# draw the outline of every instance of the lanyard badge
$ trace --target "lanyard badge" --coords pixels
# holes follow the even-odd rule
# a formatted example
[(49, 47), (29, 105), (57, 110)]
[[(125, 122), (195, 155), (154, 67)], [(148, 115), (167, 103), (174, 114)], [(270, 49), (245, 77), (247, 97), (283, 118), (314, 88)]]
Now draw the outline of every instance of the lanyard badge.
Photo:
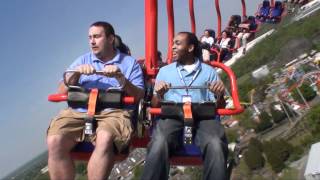
[(192, 98), (191, 95), (183, 95), (182, 98), (182, 102), (185, 103), (189, 102), (190, 103), (192, 102)]

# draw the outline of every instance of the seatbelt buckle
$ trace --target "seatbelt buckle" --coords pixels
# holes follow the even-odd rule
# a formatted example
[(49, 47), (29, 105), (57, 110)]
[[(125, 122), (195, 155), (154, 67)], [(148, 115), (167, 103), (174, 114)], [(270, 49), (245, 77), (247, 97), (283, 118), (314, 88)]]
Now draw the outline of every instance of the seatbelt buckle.
[(184, 123), (184, 132), (183, 136), (184, 140), (183, 141), (185, 145), (189, 145), (193, 143), (193, 127), (194, 123), (193, 119), (191, 103), (192, 102), (188, 101), (183, 104)]
[(192, 134), (193, 128), (190, 126), (185, 126), (184, 129), (184, 137), (183, 141), (185, 145), (189, 145), (193, 143), (193, 132)]
[(95, 124), (94, 120), (95, 121), (93, 117), (86, 117), (85, 120), (84, 134), (87, 135), (91, 136), (92, 135), (95, 133), (95, 127), (96, 129)]

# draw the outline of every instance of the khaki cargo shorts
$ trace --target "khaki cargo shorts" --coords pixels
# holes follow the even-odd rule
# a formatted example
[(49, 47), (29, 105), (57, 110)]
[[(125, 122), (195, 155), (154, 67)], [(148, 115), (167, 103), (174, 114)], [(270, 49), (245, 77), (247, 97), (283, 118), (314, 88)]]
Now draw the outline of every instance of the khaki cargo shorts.
[[(127, 147), (131, 139), (133, 131), (132, 122), (131, 124), (132, 111), (128, 110), (116, 109), (111, 109), (113, 110), (99, 112), (94, 116), (97, 122), (97, 127), (96, 132), (103, 130), (110, 132), (113, 134), (114, 143), (118, 151), (122, 151), (126, 147)], [(54, 118), (52, 120), (48, 129), (47, 134), (48, 136), (53, 135), (63, 135), (68, 136), (78, 142), (84, 141), (84, 130), (85, 124), (84, 117), (86, 117), (86, 113), (78, 112), (70, 108), (66, 108), (68, 109), (61, 110), (59, 114)], [(96, 136), (94, 135), (90, 138), (92, 143), (95, 143)]]

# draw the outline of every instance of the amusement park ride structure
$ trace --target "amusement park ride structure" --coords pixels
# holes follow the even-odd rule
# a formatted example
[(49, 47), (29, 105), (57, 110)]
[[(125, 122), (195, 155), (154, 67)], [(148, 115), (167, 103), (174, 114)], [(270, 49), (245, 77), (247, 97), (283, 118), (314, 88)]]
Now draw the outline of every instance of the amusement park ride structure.
[[(68, 94), (54, 94), (49, 96), (47, 100), (54, 102), (66, 101), (70, 104), (78, 100), (75, 96), (78, 94), (85, 98), (80, 101), (88, 106), (88, 115), (94, 115), (96, 109), (99, 109), (99, 106), (107, 107), (111, 104), (121, 108), (126, 104), (135, 104), (138, 106), (137, 119), (137, 126), (136, 135), (133, 139), (130, 148), (141, 147), (146, 147), (151, 135), (151, 127), (145, 126), (147, 118), (146, 119), (146, 114), (150, 114), (152, 118), (163, 113), (163, 108), (154, 108), (150, 106), (150, 99), (145, 98), (141, 102), (137, 102), (131, 97), (125, 97), (122, 92), (104, 91), (96, 89), (84, 90), (79, 87), (70, 87)], [(154, 82), (154, 79), (159, 69), (157, 61), (157, 17), (158, 13), (157, 4), (157, 0), (145, 0), (145, 71), (146, 83), (152, 86)], [(230, 90), (233, 101), (233, 109), (212, 109), (213, 113), (220, 115), (229, 115), (241, 113), (243, 109), (240, 104), (237, 89), (236, 79), (234, 74), (230, 68), (221, 63), (211, 61), (210, 64), (216, 68), (220, 68), (227, 73), (229, 77), (231, 90)], [(202, 163), (200, 152), (194, 153), (194, 149), (190, 151), (186, 149), (180, 154), (176, 155), (171, 158), (171, 164), (194, 165), (198, 165)], [(169, 43), (168, 52), (168, 63), (172, 63), (172, 53), (171, 49), (174, 32), (173, 5), (173, 0), (167, 0), (168, 26), (168, 39)], [(78, 144), (72, 153), (74, 159), (88, 160), (94, 147), (92, 144), (83, 142)], [(192, 33), (196, 31), (194, 19), (193, 0), (189, 0), (191, 24)], [(119, 160), (123, 159), (128, 155), (127, 153), (123, 154), (119, 153), (116, 158)], [(108, 98), (114, 99), (112, 103)], [(218, 0), (215, 0), (216, 4), (218, 4)], [(219, 21), (220, 27), (222, 23)], [(92, 99), (94, 96), (97, 98)]]

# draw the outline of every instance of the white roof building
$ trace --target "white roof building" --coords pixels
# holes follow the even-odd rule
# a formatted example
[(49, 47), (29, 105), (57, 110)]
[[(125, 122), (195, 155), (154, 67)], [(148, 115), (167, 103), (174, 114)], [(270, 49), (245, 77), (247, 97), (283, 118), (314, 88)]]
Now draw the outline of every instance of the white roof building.
[(306, 170), (305, 171), (304, 176), (306, 180), (320, 180), (320, 142), (319, 142), (312, 145), (309, 154), (308, 161), (306, 166)]
[(269, 74), (269, 70), (267, 65), (264, 65), (262, 66), (258, 69), (252, 72), (252, 76), (257, 79), (259, 79), (264, 77), (268, 75)]

